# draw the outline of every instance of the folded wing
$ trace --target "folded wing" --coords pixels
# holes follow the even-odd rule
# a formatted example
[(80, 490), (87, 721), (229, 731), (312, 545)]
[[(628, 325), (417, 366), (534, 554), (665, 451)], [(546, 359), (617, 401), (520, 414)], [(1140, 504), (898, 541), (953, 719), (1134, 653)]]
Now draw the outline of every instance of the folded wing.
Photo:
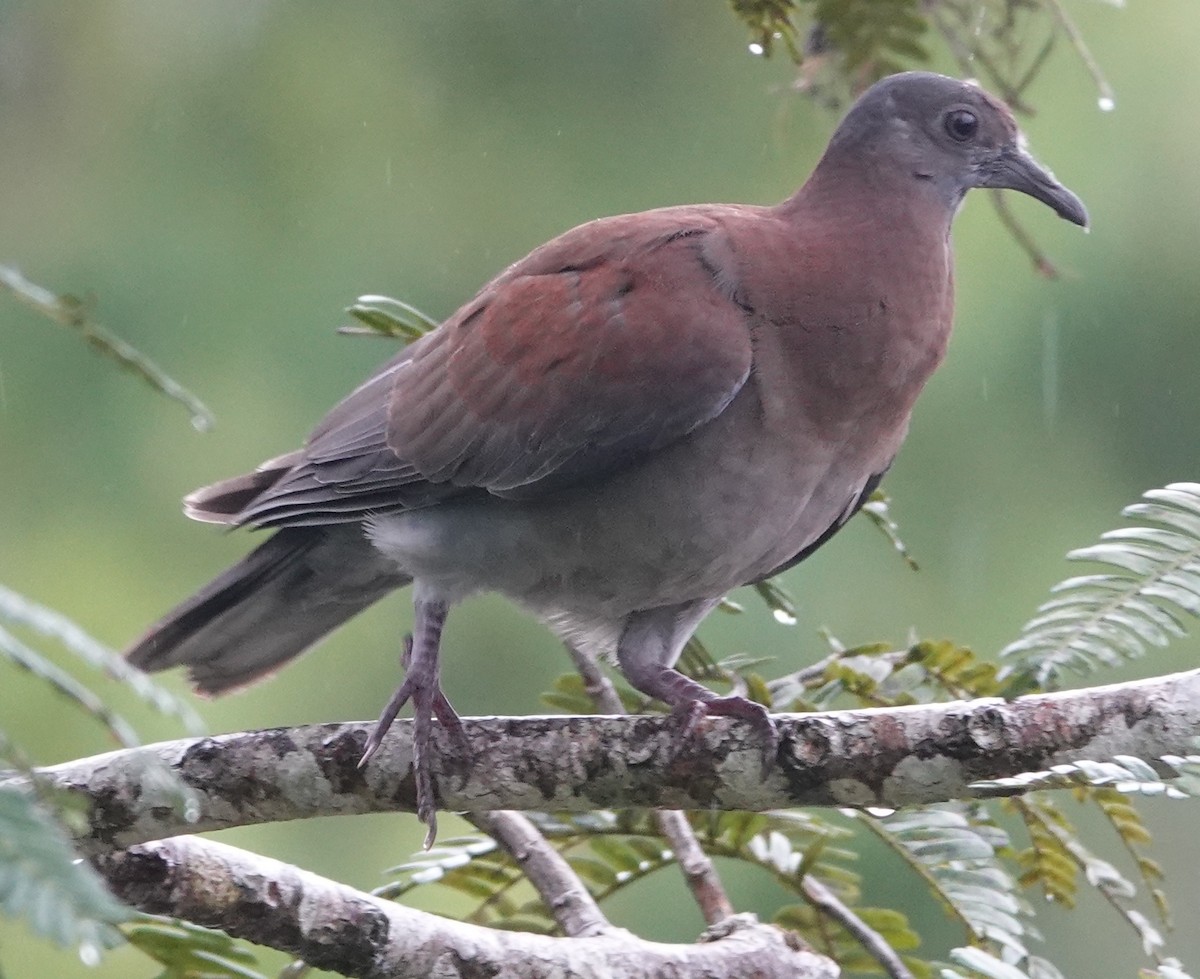
[(300, 451), (265, 464), (258, 472), (206, 488), (188, 498), (189, 512), (200, 519), (257, 526), (315, 525), (361, 519), (367, 513), (421, 507), (464, 493), (531, 498), (616, 471), (682, 437), (721, 413), (746, 381), (753, 362), (748, 312), (711, 256), (723, 251), (716, 239), (723, 234), (719, 218), (701, 209), (670, 209), (637, 216), (611, 218), (585, 225), (543, 246), (499, 276), (436, 331), (408, 347), (328, 414)]

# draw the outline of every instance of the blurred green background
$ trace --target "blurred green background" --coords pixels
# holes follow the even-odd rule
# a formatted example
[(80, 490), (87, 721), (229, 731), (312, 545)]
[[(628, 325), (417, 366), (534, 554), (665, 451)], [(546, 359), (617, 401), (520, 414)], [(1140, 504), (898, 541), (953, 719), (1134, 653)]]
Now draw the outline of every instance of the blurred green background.
[[(148, 353), (213, 406), (219, 423), (210, 435), (193, 432), (183, 411), (95, 358), (77, 339), (0, 295), (0, 582), (67, 613), (117, 648), (253, 543), (183, 519), (177, 502), (186, 491), (295, 446), (321, 414), (390, 352), (387, 341), (336, 337), (345, 306), (363, 292), (398, 296), (442, 317), (499, 269), (558, 231), (600, 215), (697, 200), (772, 202), (789, 194), (811, 168), (837, 119), (790, 90), (790, 63), (750, 56), (743, 30), (719, 0), (536, 0), (340, 4), (159, 0), (70, 4), (0, 0), (0, 258), (52, 289), (90, 297), (96, 318)], [(1199, 7), (1187, 0), (1121, 8), (1089, 0), (1067, 1), (1116, 90), (1116, 111), (1100, 112), (1093, 82), (1062, 43), (1029, 96), (1039, 114), (1023, 121), (1037, 154), (1089, 203), (1094, 229), (1087, 237), (1025, 198), (1012, 205), (1066, 274), (1058, 283), (1039, 279), (978, 194), (957, 221), (959, 323), (948, 360), (919, 405), (908, 445), (886, 483), (905, 538), (923, 569), (911, 574), (863, 520), (786, 578), (801, 607), (794, 629), (775, 624), (749, 595), (750, 616), (714, 618), (701, 632), (719, 656), (745, 650), (774, 657), (780, 674), (816, 656), (822, 625), (850, 644), (919, 633), (994, 651), (1014, 635), (1052, 584), (1070, 572), (1061, 555), (1119, 523), (1118, 510), (1148, 488), (1198, 473), (1200, 146)], [(374, 716), (396, 681), (398, 640), (410, 617), (405, 595), (382, 604), (266, 685), (200, 707), (213, 732)], [(453, 615), (445, 641), (445, 688), (463, 714), (531, 713), (567, 660), (551, 635), (499, 601), (484, 598)], [(231, 831), (222, 837), (367, 889), (418, 846), (422, 833), (407, 815)], [(26, 676), (0, 665), (0, 725), (47, 763), (109, 749), (104, 733)], [(1088, 897), (1082, 914), (1047, 916), (1048, 954), (1073, 977), (1134, 974), (1135, 937)], [(1192, 805), (1149, 807), (1180, 927), (1170, 947), (1194, 967), (1200, 959), (1200, 877), (1196, 872)], [(703, 926), (677, 880), (643, 883), (610, 910), (646, 937), (690, 941)], [(0, 926), (1, 958), (12, 977), (83, 973), (84, 967), (8, 923)], [(895, 865), (864, 862), (869, 903), (904, 905), (912, 886)], [(780, 895), (761, 878), (741, 875), (731, 883), (740, 908), (769, 914)], [(1196, 644), (1182, 643), (1106, 680), (1194, 666)], [(152, 976), (151, 964), (125, 950), (108, 957), (98, 976)], [(155, 738), (180, 734), (98, 681)], [(958, 941), (932, 908), (906, 907), (934, 941)]]

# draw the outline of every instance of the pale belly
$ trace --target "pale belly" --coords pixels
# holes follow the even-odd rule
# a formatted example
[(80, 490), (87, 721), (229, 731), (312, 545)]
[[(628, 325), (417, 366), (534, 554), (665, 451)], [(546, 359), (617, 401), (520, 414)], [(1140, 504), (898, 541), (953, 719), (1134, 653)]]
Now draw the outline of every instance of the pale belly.
[(504, 594), (549, 622), (614, 623), (636, 610), (716, 598), (783, 565), (843, 517), (867, 480), (887, 464), (867, 454), (805, 438), (805, 458), (795, 457), (795, 439), (745, 438), (736, 415), (606, 480), (535, 501), (481, 500), (445, 503), (425, 509), (381, 516), (368, 529), (373, 542), (419, 583), (453, 602), (480, 590)]

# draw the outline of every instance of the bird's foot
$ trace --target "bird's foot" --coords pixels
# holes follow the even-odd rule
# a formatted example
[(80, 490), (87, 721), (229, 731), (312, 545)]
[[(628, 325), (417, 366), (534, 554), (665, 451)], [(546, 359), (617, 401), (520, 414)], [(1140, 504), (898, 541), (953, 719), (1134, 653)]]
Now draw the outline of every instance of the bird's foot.
[(462, 721), (441, 690), (436, 671), (412, 660), (412, 636), (407, 636), (401, 664), (409, 671), (382, 712), (368, 739), (358, 767), (362, 769), (378, 751), (386, 734), (400, 711), (409, 700), (413, 702), (412, 766), (415, 788), (417, 817), (429, 827), (423, 844), (426, 849), (431, 847), (436, 837), (437, 827), (436, 819), (437, 803), (430, 766), (432, 741), (432, 724), (434, 717), (445, 728), (454, 745), (455, 753), (464, 759), (464, 770), (470, 753), (469, 744)]
[[(446, 729), (453, 745), (453, 752), (462, 762), (464, 771), (463, 780), (465, 784), (471, 753), (471, 748), (461, 718), (445, 696), (439, 685), (436, 681), (432, 706), (433, 714), (441, 726)], [(401, 665), (407, 674), (411, 669), (413, 649), (413, 637), (411, 633), (404, 637)], [(396, 709), (403, 705), (402, 701)], [(400, 693), (398, 689), (396, 696)]]
[(688, 741), (696, 735), (699, 723), (705, 716), (724, 716), (743, 720), (751, 727), (761, 745), (761, 755), (762, 771), (765, 776), (776, 761), (779, 743), (779, 734), (767, 708), (763, 705), (739, 695), (730, 695), (725, 697), (699, 698), (682, 702), (676, 705), (672, 712), (679, 725), (681, 740)]

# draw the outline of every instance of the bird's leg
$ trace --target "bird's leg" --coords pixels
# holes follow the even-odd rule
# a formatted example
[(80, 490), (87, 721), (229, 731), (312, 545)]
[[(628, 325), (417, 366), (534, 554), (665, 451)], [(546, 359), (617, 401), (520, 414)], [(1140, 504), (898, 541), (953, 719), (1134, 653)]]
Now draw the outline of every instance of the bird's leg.
[(436, 835), (436, 802), (429, 765), (433, 716), (448, 729), (458, 745), (463, 748), (466, 740), (461, 720), (441, 691), (438, 659), (441, 634), (449, 610), (445, 601), (416, 598), (414, 602), (415, 613), (414, 634), (406, 636), (402, 662), (406, 670), (405, 678), (386, 706), (369, 738), (358, 767), (364, 766), (377, 751), (400, 709), (411, 699), (414, 712), (412, 744), (418, 818), (429, 827), (424, 847), (431, 846)]
[[(447, 731), (453, 741), (457, 753), (465, 759), (470, 755), (470, 746), (462, 720), (441, 690), (440, 681), (436, 688), (432, 706), (434, 716)], [(413, 634), (409, 633), (404, 637), (401, 664), (406, 673), (410, 670), (413, 651)], [(389, 726), (399, 708), (404, 705), (400, 703), (393, 709), (388, 721)], [(391, 710), (391, 701), (387, 707)]]
[(637, 612), (630, 616), (618, 644), (617, 654), (618, 664), (624, 676), (636, 689), (669, 705), (680, 726), (683, 739), (691, 737), (703, 716), (729, 716), (745, 720), (757, 733), (762, 743), (762, 761), (764, 773), (774, 763), (778, 746), (778, 733), (765, 706), (739, 695), (720, 696), (673, 668), (679, 653), (699, 622), (716, 602), (705, 602), (691, 605), (668, 607)]

